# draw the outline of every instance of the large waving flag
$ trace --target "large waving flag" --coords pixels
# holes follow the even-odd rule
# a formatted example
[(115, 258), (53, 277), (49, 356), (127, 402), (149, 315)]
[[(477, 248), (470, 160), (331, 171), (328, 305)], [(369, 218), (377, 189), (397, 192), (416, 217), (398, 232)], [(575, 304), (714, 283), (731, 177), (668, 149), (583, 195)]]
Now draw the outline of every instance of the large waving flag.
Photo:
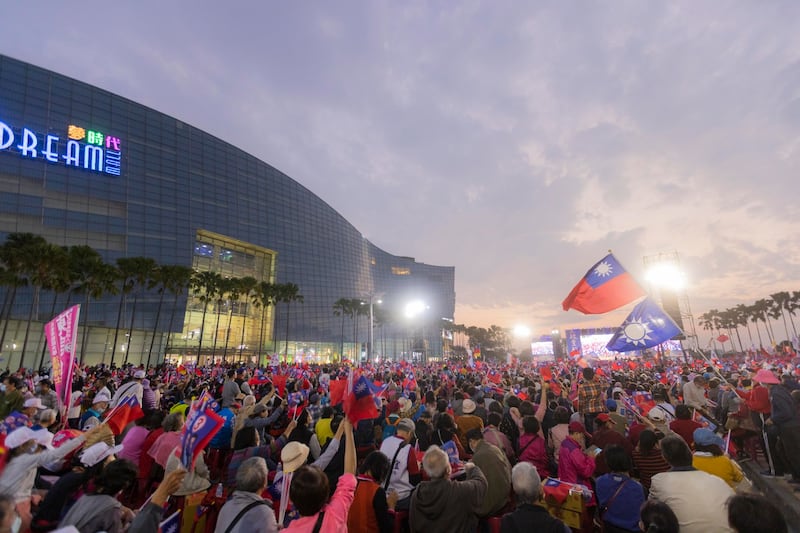
[(363, 375), (353, 382), (352, 390), (345, 398), (344, 410), (350, 422), (355, 426), (360, 421), (366, 419), (375, 419), (378, 415), (378, 411), (372, 395), (372, 389), (371, 384), (367, 378)]
[(644, 291), (633, 278), (621, 265), (613, 255), (610, 253), (590, 268), (562, 303), (563, 310), (575, 309), (585, 314), (599, 314), (611, 311), (629, 303), (645, 295)]
[(681, 333), (680, 329), (668, 314), (662, 310), (657, 303), (648, 297), (638, 304), (629, 315), (608, 343), (607, 348), (614, 351), (623, 352), (643, 349), (658, 345)]

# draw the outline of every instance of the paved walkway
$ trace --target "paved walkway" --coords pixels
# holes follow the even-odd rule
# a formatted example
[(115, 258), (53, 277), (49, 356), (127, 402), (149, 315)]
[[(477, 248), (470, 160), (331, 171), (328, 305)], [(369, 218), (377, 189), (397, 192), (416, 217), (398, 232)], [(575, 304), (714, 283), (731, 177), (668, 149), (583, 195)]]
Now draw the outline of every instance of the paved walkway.
[(794, 533), (800, 533), (800, 492), (794, 490), (800, 488), (787, 482), (782, 478), (763, 477), (759, 472), (767, 469), (754, 461), (746, 461), (739, 464), (756, 489), (773, 502), (782, 510), (790, 531)]

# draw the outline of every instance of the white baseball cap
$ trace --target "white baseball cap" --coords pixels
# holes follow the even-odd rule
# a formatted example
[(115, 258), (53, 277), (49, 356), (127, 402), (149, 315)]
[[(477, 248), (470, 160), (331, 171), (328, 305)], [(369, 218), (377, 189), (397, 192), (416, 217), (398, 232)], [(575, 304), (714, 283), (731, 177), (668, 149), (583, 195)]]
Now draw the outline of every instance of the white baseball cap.
[(102, 393), (100, 393), (95, 396), (93, 400), (93, 405), (102, 402), (109, 402), (112, 400), (106, 394)]
[(134, 379), (143, 379), (147, 376), (146, 375), (145, 371), (140, 369), (140, 370), (135, 371), (133, 375)]
[(80, 460), (83, 465), (87, 467), (91, 467), (101, 462), (111, 455), (115, 455), (124, 449), (122, 444), (112, 447), (102, 441), (94, 444), (83, 451), (80, 456)]
[(46, 409), (44, 408), (46, 407), (42, 404), (41, 399), (37, 398), (30, 398), (24, 401), (24, 408), (27, 408), (34, 407), (40, 410)]

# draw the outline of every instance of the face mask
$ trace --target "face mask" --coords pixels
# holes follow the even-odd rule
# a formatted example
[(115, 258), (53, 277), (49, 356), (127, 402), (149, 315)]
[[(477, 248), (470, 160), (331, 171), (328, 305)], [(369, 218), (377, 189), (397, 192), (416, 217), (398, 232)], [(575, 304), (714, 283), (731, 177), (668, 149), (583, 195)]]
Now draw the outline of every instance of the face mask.
[(11, 526), (11, 533), (19, 533), (20, 529), (21, 529), (22, 521), (19, 515), (17, 515), (14, 520)]
[(6, 390), (6, 385), (4, 384), (0, 384), (0, 392), (5, 392)]

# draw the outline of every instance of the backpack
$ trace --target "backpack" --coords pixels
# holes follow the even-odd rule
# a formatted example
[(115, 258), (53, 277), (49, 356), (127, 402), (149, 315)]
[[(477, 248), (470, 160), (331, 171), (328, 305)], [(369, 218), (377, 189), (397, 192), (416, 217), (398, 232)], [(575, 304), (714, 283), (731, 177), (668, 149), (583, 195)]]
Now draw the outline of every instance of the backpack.
[(381, 440), (383, 441), (388, 438), (396, 435), (396, 427), (400, 420), (399, 416), (396, 417), (392, 423), (392, 416), (390, 416), (385, 418), (383, 423)]

